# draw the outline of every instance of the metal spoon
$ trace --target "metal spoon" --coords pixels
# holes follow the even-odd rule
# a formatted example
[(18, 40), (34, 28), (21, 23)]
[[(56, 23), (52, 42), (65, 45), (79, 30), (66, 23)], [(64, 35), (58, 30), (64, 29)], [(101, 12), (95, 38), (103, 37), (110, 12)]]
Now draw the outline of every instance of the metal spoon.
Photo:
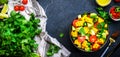
[(111, 44), (115, 42), (115, 41), (119, 35), (120, 31), (117, 31), (113, 33), (109, 40), (110, 41), (109, 44), (105, 50), (100, 57), (103, 57), (109, 48)]

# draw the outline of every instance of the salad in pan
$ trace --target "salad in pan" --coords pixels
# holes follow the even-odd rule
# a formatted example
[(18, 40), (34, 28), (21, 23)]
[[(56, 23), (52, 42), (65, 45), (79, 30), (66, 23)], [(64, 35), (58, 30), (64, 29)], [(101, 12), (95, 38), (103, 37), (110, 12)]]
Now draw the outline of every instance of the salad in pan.
[(99, 16), (95, 13), (85, 13), (81, 15), (80, 16), (79, 14), (77, 18), (73, 20), (71, 28), (70, 35), (72, 39), (73, 44), (79, 49), (83, 51), (90, 52), (96, 51), (100, 49), (106, 42), (107, 38), (108, 33), (109, 35), (108, 31), (108, 27), (107, 23), (104, 22), (104, 19)]

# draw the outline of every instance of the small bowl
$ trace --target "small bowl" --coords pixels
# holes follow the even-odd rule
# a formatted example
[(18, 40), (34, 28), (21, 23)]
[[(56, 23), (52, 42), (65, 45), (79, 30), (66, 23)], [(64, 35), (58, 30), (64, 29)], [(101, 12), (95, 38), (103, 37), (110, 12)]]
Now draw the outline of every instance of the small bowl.
[[(96, 52), (102, 49), (107, 43), (109, 39), (108, 37), (109, 33), (109, 26), (108, 29), (108, 36), (107, 34), (106, 39), (103, 45), (101, 45), (101, 46), (98, 50), (94, 51), (90, 50), (92, 51), (88, 51), (90, 52), (83, 50), (85, 49), (80, 48), (76, 45), (74, 44), (74, 40), (72, 38), (74, 37), (71, 36), (72, 26), (73, 23), (71, 23), (70, 28), (69, 35), (70, 33), (70, 39), (72, 43), (77, 49), (81, 51), (91, 53), (89, 52), (93, 53), (91, 52)], [(74, 18), (72, 22), (76, 19), (78, 19), (78, 17)], [(84, 13), (82, 14), (79, 15), (87, 14), (91, 14), (89, 13)], [(98, 16), (99, 16), (99, 15), (98, 14)], [(82, 16), (81, 15), (81, 17), (82, 17)]]
[[(99, 6), (105, 7), (105, 6), (108, 6), (111, 3), (111, 0), (96, 0), (96, 2)], [(107, 1), (107, 2), (106, 1)], [(105, 3), (106, 2), (106, 3)]]
[[(113, 6), (110, 8), (109, 13), (111, 19), (115, 21), (120, 21), (120, 16), (119, 16), (119, 18), (114, 18), (112, 17), (112, 13), (111, 11), (113, 8), (120, 7), (120, 6)], [(119, 13), (120, 13), (120, 12)], [(120, 15), (120, 14), (119, 15)]]

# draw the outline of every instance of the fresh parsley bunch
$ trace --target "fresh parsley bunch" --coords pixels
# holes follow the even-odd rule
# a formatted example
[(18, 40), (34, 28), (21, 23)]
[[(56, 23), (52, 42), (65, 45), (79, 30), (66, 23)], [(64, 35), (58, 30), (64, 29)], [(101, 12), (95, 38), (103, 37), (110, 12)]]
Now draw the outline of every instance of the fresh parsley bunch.
[(36, 19), (34, 16), (34, 14), (31, 14), (31, 16), (30, 20), (26, 20), (24, 16), (19, 13), (17, 13), (14, 11), (13, 10), (10, 14), (10, 17), (7, 19), (1, 20), (0, 23), (0, 57), (39, 57), (39, 56), (36, 52), (35, 54), (33, 50), (36, 50), (38, 45), (38, 43), (37, 45), (34, 39), (35, 35), (36, 35), (40, 34), (41, 30), (42, 29), (38, 29), (38, 25), (39, 27), (38, 23), (40, 23), (40, 19)]

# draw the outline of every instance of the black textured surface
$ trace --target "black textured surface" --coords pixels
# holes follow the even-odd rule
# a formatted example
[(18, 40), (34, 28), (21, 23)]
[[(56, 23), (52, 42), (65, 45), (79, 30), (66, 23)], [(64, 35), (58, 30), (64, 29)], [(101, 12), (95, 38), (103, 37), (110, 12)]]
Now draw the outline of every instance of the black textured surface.
[[(95, 8), (98, 7), (98, 6), (95, 1), (96, 0), (38, 0), (40, 4), (41, 4), (44, 9), (46, 9), (46, 7), (48, 7), (46, 11), (47, 17), (48, 15), (47, 26), (47, 30), (50, 35), (55, 38), (57, 38), (57, 40), (67, 48), (71, 53), (70, 57), (100, 57), (100, 56), (105, 49), (107, 47), (105, 46), (100, 50), (96, 52), (90, 53), (86, 53), (79, 50), (75, 47), (73, 45), (71, 41), (70, 40), (69, 34), (69, 30), (72, 20), (79, 14), (81, 14), (85, 12), (96, 12)], [(114, 22), (110, 25), (109, 26), (110, 34), (117, 30), (120, 30), (120, 22)], [(114, 5), (120, 5), (120, 3), (115, 3), (112, 1), (110, 5), (106, 7), (103, 8), (107, 11), (109, 11), (109, 8)], [(120, 52), (120, 48), (111, 56), (114, 57), (119, 57), (120, 55), (119, 50)], [(109, 51), (113, 48), (111, 47), (114, 46), (120, 42), (120, 37), (119, 37), (116, 42), (116, 43), (113, 44), (108, 51)], [(61, 32), (65, 34), (66, 35), (62, 38), (59, 37), (59, 35)], [(51, 3), (50, 5), (51, 1), (53, 1), (52, 5)], [(50, 6), (47, 6), (48, 5)]]

